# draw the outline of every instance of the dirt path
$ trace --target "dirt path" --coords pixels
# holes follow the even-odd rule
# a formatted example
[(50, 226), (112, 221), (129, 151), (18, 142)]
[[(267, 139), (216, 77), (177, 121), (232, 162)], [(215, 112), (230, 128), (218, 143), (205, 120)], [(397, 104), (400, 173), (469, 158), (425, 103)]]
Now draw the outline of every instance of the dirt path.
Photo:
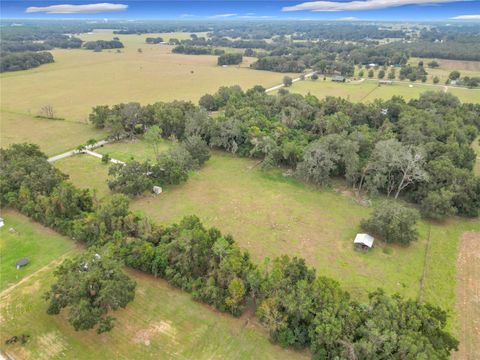
[(480, 359), (480, 232), (469, 231), (463, 234), (461, 238), (459, 255), (457, 261), (457, 308), (459, 324), (458, 338), (460, 342), (459, 351), (454, 354), (453, 360), (475, 360)]

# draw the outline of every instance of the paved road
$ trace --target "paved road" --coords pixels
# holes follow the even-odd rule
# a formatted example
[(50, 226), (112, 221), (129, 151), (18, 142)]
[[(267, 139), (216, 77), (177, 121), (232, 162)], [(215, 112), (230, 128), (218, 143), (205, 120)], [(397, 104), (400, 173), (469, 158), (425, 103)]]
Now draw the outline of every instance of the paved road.
[[(49, 158), (48, 159), (49, 162), (53, 162), (58, 160), (72, 156), (79, 153), (79, 151), (75, 149), (76, 150), (71, 150), (61, 154), (59, 154)], [(109, 143), (109, 141), (107, 140), (102, 140), (92, 145), (86, 146), (85, 150), (95, 149)]]

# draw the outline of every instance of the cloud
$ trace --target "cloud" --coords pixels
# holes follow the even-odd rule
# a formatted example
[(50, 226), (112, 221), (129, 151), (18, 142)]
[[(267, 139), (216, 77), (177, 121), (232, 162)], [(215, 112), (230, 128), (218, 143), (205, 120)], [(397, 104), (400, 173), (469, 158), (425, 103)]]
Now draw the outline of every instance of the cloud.
[(335, 20), (337, 21), (359, 21), (360, 19), (356, 17), (342, 17), (344, 18), (339, 18)]
[(478, 15), (463, 15), (452, 17), (449, 19), (456, 20), (471, 20), (480, 21), (480, 14), (476, 14)]
[(237, 14), (235, 13), (228, 13), (224, 14), (218, 14), (211, 16), (215, 18), (219, 18), (232, 17), (237, 16)]
[(344, 11), (367, 10), (395, 7), (406, 5), (432, 5), (436, 4), (466, 1), (473, 1), (471, 0), (358, 0), (354, 1), (343, 2), (329, 1), (318, 1), (306, 2), (292, 6), (283, 7), (282, 10), (286, 12), (293, 11), (323, 11), (327, 12), (338, 11)]
[(42, 7), (28, 7), (26, 10), (27, 13), (32, 13), (43, 12), (51, 14), (72, 14), (93, 13), (106, 12), (127, 10), (128, 5), (121, 4), (103, 3), (97, 3), (95, 4), (74, 5), (68, 4), (54, 5)]

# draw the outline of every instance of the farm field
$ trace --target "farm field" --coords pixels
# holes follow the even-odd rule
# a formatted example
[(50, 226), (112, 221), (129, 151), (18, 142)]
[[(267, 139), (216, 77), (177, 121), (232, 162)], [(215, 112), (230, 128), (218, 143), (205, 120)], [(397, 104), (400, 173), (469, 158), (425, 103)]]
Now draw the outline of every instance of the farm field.
[[(295, 82), (288, 90), (292, 92), (304, 95), (309, 93), (321, 99), (327, 96), (337, 96), (345, 98), (351, 101), (368, 102), (378, 99), (388, 100), (393, 96), (401, 96), (407, 101), (413, 98), (418, 98), (421, 93), (428, 91), (444, 91), (444, 86), (439, 86), (427, 85), (419, 83), (414, 83), (410, 89), (409, 84), (398, 83), (390, 85), (386, 85), (378, 86), (377, 80), (365, 80), (359, 83), (333, 83), (328, 77), (326, 81), (320, 79), (316, 81), (307, 80)], [(463, 102), (480, 103), (480, 90), (457, 88), (453, 88), (449, 86), (447, 91), (458, 97)]]
[[(440, 84), (444, 84), (448, 77), (451, 71), (456, 70), (460, 71), (462, 78), (463, 76), (476, 77), (480, 77), (480, 61), (473, 61), (451, 60), (443, 59), (421, 58), (413, 57), (409, 59), (409, 63), (413, 66), (418, 65), (419, 61), (423, 61), (425, 69), (428, 73), (428, 79), (427, 81), (431, 82), (433, 77), (437, 75), (440, 80)], [(427, 65), (430, 61), (434, 60), (438, 62), (440, 66), (437, 68), (429, 68)]]
[[(172, 45), (150, 45), (145, 43), (145, 38), (156, 34), (117, 35), (126, 47), (118, 54), (115, 49), (97, 52), (81, 49), (66, 50), (58, 49), (52, 51), (56, 63), (47, 64), (35, 69), (0, 74), (0, 87), (9, 90), (2, 93), (1, 108), (12, 112), (37, 114), (43, 106), (50, 105), (55, 109), (57, 116), (76, 121), (86, 121), (92, 107), (97, 105), (136, 101), (144, 104), (158, 101), (189, 100), (195, 102), (206, 93), (217, 91), (219, 87), (238, 84), (246, 89), (258, 84), (268, 87), (281, 83), (284, 74), (248, 69), (249, 64), (253, 62), (254, 58), (246, 58), (241, 66), (220, 67), (216, 65), (217, 57), (210, 55), (193, 56), (171, 53)], [(111, 40), (115, 35), (110, 31), (99, 31), (81, 36), (86, 40)], [(179, 37), (179, 33), (173, 33), (171, 37)], [(140, 47), (143, 53), (137, 52)], [(48, 91), (44, 90), (48, 83)]]
[[(72, 252), (76, 245), (71, 241), (51, 230), (12, 210), (2, 209), (2, 216), (5, 222), (5, 226), (0, 229), (0, 252), (1, 256), (0, 267), (0, 291), (4, 290), (43, 267), (52, 262), (59, 259), (63, 254)], [(15, 265), (16, 261), (24, 257), (28, 258), (30, 262), (27, 266), (17, 270)], [(9, 232), (10, 227), (16, 230), (14, 232)]]
[(55, 155), (71, 149), (93, 138), (98, 140), (106, 136), (105, 132), (83, 123), (59, 120), (53, 120), (37, 118), (30, 115), (1, 111), (0, 134), (0, 143), (2, 148), (7, 147), (11, 144), (16, 143), (27, 142), (34, 143), (40, 146), (40, 149), (48, 155)]
[[(231, 233), (241, 246), (250, 252), (255, 261), (262, 261), (266, 256), (271, 258), (284, 254), (304, 257), (310, 265), (315, 266), (320, 274), (334, 278), (360, 299), (365, 299), (367, 292), (382, 287), (390, 293), (397, 292), (408, 297), (419, 297), (429, 226), (431, 232), (429, 250), (427, 258), (423, 294), (424, 299), (444, 307), (453, 313), (455, 305), (455, 265), (459, 238), (464, 231), (480, 229), (480, 222), (453, 219), (444, 224), (430, 224), (423, 222), (419, 225), (420, 239), (406, 248), (378, 243), (373, 251), (366, 253), (353, 251), (352, 241), (359, 228), (360, 221), (369, 215), (371, 208), (358, 205), (351, 196), (350, 192), (339, 184), (330, 189), (316, 189), (285, 177), (278, 171), (265, 172), (255, 167), (256, 161), (236, 157), (222, 152), (214, 152), (213, 156), (199, 171), (193, 172), (187, 182), (181, 185), (167, 188), (161, 196), (148, 195), (132, 201), (132, 209), (143, 213), (158, 222), (166, 224), (179, 221), (185, 215), (197, 214), (207, 225), (218, 227), (222, 232)], [(79, 165), (61, 169), (71, 174), (72, 181), (77, 185), (106, 189), (105, 182), (87, 177), (79, 179), (76, 173)], [(97, 174), (103, 165), (96, 159), (92, 158)], [(85, 161), (83, 157), (64, 159), (65, 164), (70, 161)]]
[[(52, 284), (54, 264), (50, 263), (16, 286), (13, 291), (7, 290), (0, 293), (0, 312), (2, 320), (0, 339), (3, 344), (10, 335), (26, 333), (32, 336), (26, 346), (12, 345), (2, 348), (18, 360), (27, 359), (51, 359), (64, 358), (87, 359), (105, 358), (124, 359), (186, 359), (194, 357), (198, 359), (249, 359), (260, 353), (266, 359), (309, 359), (308, 354), (285, 350), (270, 343), (264, 330), (254, 319), (236, 318), (219, 313), (206, 306), (193, 301), (189, 294), (173, 288), (162, 280), (133, 271), (127, 271), (137, 282), (137, 286), (135, 299), (125, 310), (119, 310), (113, 314), (117, 319), (114, 331), (98, 336), (94, 331), (76, 332), (67, 321), (65, 312), (58, 316), (46, 315), (46, 304), (42, 297), (43, 291)], [(46, 240), (43, 235), (52, 231), (24, 219), (21, 215), (12, 211), (7, 214), (8, 221), (22, 223), (22, 231), (29, 234), (37, 241), (47, 240), (59, 249), (63, 243), (69, 243), (73, 248), (74, 242), (58, 235), (51, 235)], [(36, 245), (32, 242), (28, 242), (30, 248)], [(57, 259), (62, 252), (55, 255)], [(63, 251), (65, 255), (68, 248)]]

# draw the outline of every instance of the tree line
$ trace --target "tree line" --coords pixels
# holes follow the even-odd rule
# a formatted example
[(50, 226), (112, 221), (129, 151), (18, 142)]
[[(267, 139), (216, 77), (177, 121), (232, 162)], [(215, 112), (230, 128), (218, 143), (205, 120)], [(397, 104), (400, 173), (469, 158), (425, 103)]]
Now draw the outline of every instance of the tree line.
[(246, 305), (252, 302), (258, 304), (256, 314), (268, 330), (272, 339), (282, 345), (298, 349), (309, 348), (314, 359), (344, 358), (375, 359), (431, 358), (447, 359), (458, 346), (458, 341), (445, 330), (447, 315), (440, 308), (413, 300), (406, 300), (397, 295), (388, 296), (381, 289), (370, 294), (366, 304), (356, 301), (332, 279), (320, 276), (300, 258), (285, 255), (257, 265), (252, 262), (249, 253), (240, 249), (231, 236), (222, 234), (218, 229), (205, 227), (196, 216), (185, 217), (180, 223), (167, 226), (160, 226), (143, 217), (133, 214), (128, 207), (128, 199), (123, 195), (114, 195), (98, 201), (86, 190), (79, 190), (67, 181), (67, 177), (52, 165), (35, 144), (15, 144), (6, 149), (0, 149), (0, 181), (2, 185), (0, 192), (2, 206), (11, 206), (35, 220), (87, 245), (91, 249), (84, 254), (64, 262), (55, 272), (56, 281), (44, 297), (49, 302), (47, 313), (57, 314), (64, 308), (69, 308), (69, 322), (78, 330), (97, 328), (97, 332), (110, 331), (115, 323), (110, 311), (126, 306), (134, 297), (135, 283), (121, 271), (119, 260), (132, 267), (164, 278), (170, 283), (190, 293), (196, 299), (237, 316), (241, 314)]
[(25, 70), (37, 67), (43, 64), (51, 63), (55, 62), (53, 56), (50, 52), (30, 52), (8, 53), (4, 53), (2, 52), (0, 56), (0, 72), (14, 71)]
[[(178, 101), (142, 106), (138, 104), (122, 104), (113, 106), (120, 109), (120, 115), (113, 116), (103, 113), (104, 107), (95, 107), (91, 117), (92, 124), (106, 128), (113, 137), (138, 135), (153, 125), (159, 126), (165, 138), (173, 137), (182, 140), (192, 135), (198, 135), (211, 147), (222, 149), (239, 155), (261, 159), (263, 167), (281, 166), (291, 168), (299, 179), (317, 185), (328, 185), (333, 177), (343, 177), (357, 193), (382, 194), (392, 198), (402, 198), (419, 205), (425, 217), (440, 219), (453, 215), (478, 217), (480, 206), (480, 179), (472, 172), (477, 157), (470, 145), (479, 134), (480, 105), (461, 104), (456, 96), (441, 92), (426, 92), (417, 99), (406, 102), (401, 97), (394, 97), (390, 100), (376, 100), (369, 104), (355, 103), (340, 98), (328, 97), (322, 100), (310, 95), (303, 96), (282, 90), (275, 96), (267, 95), (262, 87), (258, 86), (244, 92), (237, 86), (220, 88), (216, 94), (206, 94), (199, 100), (200, 108), (189, 102)], [(207, 111), (223, 111), (213, 119)]]

